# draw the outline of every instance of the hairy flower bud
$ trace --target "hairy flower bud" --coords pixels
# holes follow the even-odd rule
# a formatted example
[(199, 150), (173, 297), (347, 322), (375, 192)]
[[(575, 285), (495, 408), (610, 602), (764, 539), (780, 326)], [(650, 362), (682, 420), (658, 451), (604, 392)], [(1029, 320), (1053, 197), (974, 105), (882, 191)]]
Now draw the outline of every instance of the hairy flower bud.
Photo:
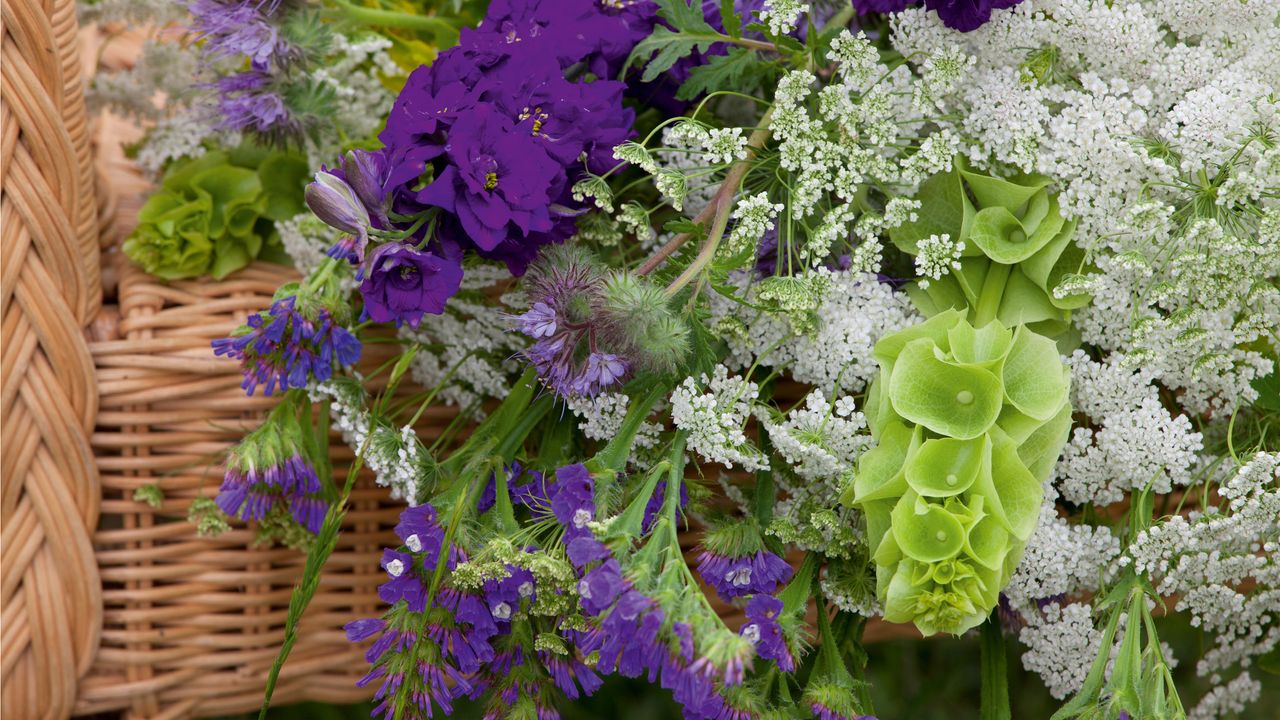
[(333, 174), (323, 170), (316, 173), (314, 181), (305, 188), (305, 202), (317, 217), (331, 227), (356, 236), (362, 239), (366, 237), (370, 223), (369, 213), (351, 186), (345, 181)]

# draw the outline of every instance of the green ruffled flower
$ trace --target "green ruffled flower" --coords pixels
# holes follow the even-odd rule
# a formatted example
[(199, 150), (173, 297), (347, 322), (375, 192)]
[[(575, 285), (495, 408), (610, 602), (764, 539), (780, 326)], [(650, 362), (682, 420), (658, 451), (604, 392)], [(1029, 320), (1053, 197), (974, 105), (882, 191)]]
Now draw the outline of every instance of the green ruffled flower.
[(907, 289), (915, 303), (927, 316), (948, 308), (968, 308), (970, 320), (981, 325), (994, 318), (1008, 327), (1026, 324), (1044, 336), (1057, 337), (1070, 332), (1070, 311), (1086, 305), (1091, 299), (1088, 294), (1055, 292), (1059, 285), (1088, 271), (1085, 253), (1072, 241), (1077, 221), (1063, 218), (1056, 195), (1049, 191), (1050, 178), (1039, 175), (1024, 175), (1009, 179), (994, 177), (968, 168), (962, 157), (956, 159), (953, 171), (936, 175), (923, 182), (916, 197), (923, 204), (917, 220), (892, 229), (889, 236), (897, 247), (914, 256), (919, 242), (933, 235), (949, 235), (952, 242), (965, 244), (958, 270), (928, 283), (926, 288), (912, 286)]
[(869, 389), (866, 413), (877, 446), (860, 457), (853, 484), (842, 500), (863, 510), (867, 524), (868, 543), (877, 571), (877, 594), (889, 622), (913, 622), (926, 635), (942, 632), (958, 634), (981, 623), (996, 605), (999, 591), (1006, 585), (1037, 522), (1046, 480), (1070, 431), (1069, 376), (1053, 341), (1023, 326), (1012, 330), (997, 320), (976, 329), (959, 309), (945, 309), (922, 323), (881, 339), (873, 351), (882, 371)]
[(246, 148), (229, 151), (216, 151), (169, 166), (160, 189), (147, 200), (139, 214), (139, 225), (122, 246), (127, 256), (151, 274), (164, 279), (183, 279), (208, 274), (219, 279), (259, 258), (287, 263), (273, 223), (304, 212), (303, 192), (307, 179), (306, 161), (296, 155)]

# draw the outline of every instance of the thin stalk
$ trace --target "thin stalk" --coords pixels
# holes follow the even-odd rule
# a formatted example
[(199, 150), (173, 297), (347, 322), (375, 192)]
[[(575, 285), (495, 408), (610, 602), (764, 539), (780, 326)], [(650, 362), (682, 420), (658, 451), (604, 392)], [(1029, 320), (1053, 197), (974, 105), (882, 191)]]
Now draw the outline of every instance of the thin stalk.
[[(703, 270), (713, 257), (727, 223), (735, 194), (752, 166), (756, 151), (763, 147), (770, 135), (770, 122), (775, 109), (771, 106), (762, 117), (757, 128), (748, 139), (746, 157), (736, 162), (730, 169), (712, 201), (695, 217), (694, 222), (700, 225), (712, 219), (712, 229), (705, 239), (697, 257), (690, 265), (666, 290), (667, 297), (672, 296)], [(678, 236), (662, 248), (636, 272), (642, 275), (652, 271), (692, 236), (686, 233)]]

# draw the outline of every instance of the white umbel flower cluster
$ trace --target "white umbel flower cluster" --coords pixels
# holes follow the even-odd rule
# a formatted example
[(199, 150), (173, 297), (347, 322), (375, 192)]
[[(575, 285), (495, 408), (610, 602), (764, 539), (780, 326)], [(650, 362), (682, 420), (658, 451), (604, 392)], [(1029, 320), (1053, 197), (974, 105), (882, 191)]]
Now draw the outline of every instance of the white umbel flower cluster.
[(419, 480), (422, 475), (422, 463), (429, 455), (414, 430), (409, 424), (397, 430), (378, 420), (368, 409), (365, 396), (360, 386), (349, 382), (329, 381), (313, 385), (308, 391), (312, 402), (327, 402), (330, 407), (333, 426), (340, 431), (347, 445), (363, 459), (363, 464), (373, 472), (378, 484), (390, 488), (392, 498), (403, 500), (412, 507), (418, 503)]
[(1176, 485), (1188, 485), (1193, 479), (1193, 469), (1203, 445), (1200, 433), (1194, 431), (1186, 415), (1171, 416), (1161, 403), (1156, 388), (1146, 383), (1144, 375), (1124, 371), (1113, 364), (1105, 366), (1089, 360), (1078, 351), (1070, 360), (1074, 382), (1078, 378), (1083, 386), (1075, 391), (1077, 402), (1073, 407), (1089, 416), (1098, 428), (1077, 427), (1058, 467), (1061, 495), (1072, 503), (1106, 505), (1120, 501), (1127, 492), (1151, 487), (1156, 493), (1167, 493)]
[(1180, 596), (1175, 609), (1189, 614), (1193, 624), (1214, 635), (1214, 645), (1197, 664), (1197, 673), (1212, 677), (1234, 666), (1248, 667), (1253, 659), (1280, 645), (1280, 519), (1280, 453), (1259, 453), (1222, 484), (1218, 492), (1226, 502), (1224, 509), (1212, 508), (1189, 517), (1176, 515), (1144, 531), (1129, 545), (1127, 561), (1132, 562), (1136, 571), (1151, 577), (1162, 594)]
[(915, 264), (917, 273), (921, 278), (917, 284), (923, 289), (928, 287), (930, 279), (940, 279), (952, 269), (960, 269), (960, 258), (967, 245), (962, 241), (953, 241), (948, 233), (940, 235), (932, 235), (919, 241)]
[[(868, 273), (819, 269), (814, 272), (827, 278), (827, 288), (817, 312), (818, 324), (812, 335), (795, 336), (787, 321), (722, 298), (712, 297), (713, 318), (724, 323), (735, 322), (742, 331), (728, 337), (731, 353), (729, 366), (745, 368), (758, 360), (762, 365), (788, 371), (795, 380), (837, 394), (862, 391), (879, 368), (872, 354), (875, 343), (883, 336), (905, 328), (921, 320), (908, 298)], [(744, 294), (749, 301), (754, 296), (749, 287)], [(745, 286), (746, 276), (739, 279)]]
[(770, 32), (774, 35), (783, 35), (795, 30), (799, 22), (800, 16), (810, 10), (810, 3), (799, 0), (765, 0), (763, 8), (759, 13), (759, 21), (768, 27)]
[(1050, 598), (1095, 591), (1112, 575), (1121, 552), (1120, 542), (1105, 525), (1096, 527), (1084, 524), (1074, 524), (1059, 516), (1056, 506), (1056, 493), (1050, 488), (1046, 494), (1038, 526), (1029, 539), (1020, 562), (1003, 592), (1014, 608), (1026, 615), (1034, 614), (1035, 602)]
[(737, 376), (729, 376), (728, 367), (717, 365), (710, 376), (704, 374), (698, 379), (689, 377), (671, 394), (671, 416), (676, 427), (688, 433), (687, 447), (707, 462), (721, 464), (728, 468), (739, 466), (748, 471), (768, 469), (768, 460), (744, 433), (744, 425), (753, 412), (759, 392), (758, 385)]
[(727, 252), (735, 254), (755, 249), (761, 239), (766, 233), (774, 228), (774, 221), (778, 213), (784, 209), (784, 205), (771, 202), (767, 193), (759, 193), (739, 199), (732, 213), (733, 227), (729, 234), (725, 248)]
[[(831, 481), (851, 471), (857, 459), (873, 440), (866, 430), (866, 420), (862, 413), (855, 411), (855, 400), (850, 396), (841, 397), (833, 404), (827, 400), (822, 390), (816, 388), (807, 395), (804, 407), (796, 407), (780, 421), (766, 415), (760, 419), (779, 455), (788, 462), (794, 472), (802, 478), (814, 482)], [(831, 504), (836, 504), (839, 493), (832, 493), (831, 497), (825, 499)]]
[(1028, 648), (1022, 657), (1024, 668), (1040, 676), (1054, 698), (1064, 699), (1080, 689), (1091, 666), (1101, 647), (1102, 633), (1095, 628), (1091, 608), (1087, 603), (1073, 603), (1062, 606), (1055, 602), (1046, 606), (1040, 614), (1032, 614), (1026, 627), (1022, 629), (1018, 639)]

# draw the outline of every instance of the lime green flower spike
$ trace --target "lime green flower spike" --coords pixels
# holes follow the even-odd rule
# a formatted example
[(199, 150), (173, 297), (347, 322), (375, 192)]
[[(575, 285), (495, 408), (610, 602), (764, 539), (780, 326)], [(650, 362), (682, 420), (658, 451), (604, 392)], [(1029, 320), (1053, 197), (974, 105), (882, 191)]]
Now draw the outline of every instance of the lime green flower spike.
[(893, 243), (905, 253), (916, 255), (919, 242), (933, 235), (947, 234), (953, 241), (965, 243), (958, 270), (928, 283), (926, 287), (908, 287), (913, 301), (927, 316), (951, 308), (968, 309), (970, 321), (982, 327), (994, 318), (1008, 327), (1027, 323), (1039, 333), (1056, 338), (1070, 332), (1070, 311), (1090, 302), (1089, 294), (1060, 294), (1054, 291), (1065, 280), (1089, 270), (1082, 250), (1072, 241), (1076, 223), (1062, 216), (1057, 198), (1050, 190), (1048, 177), (1028, 174), (1008, 179), (991, 176), (970, 168), (961, 156), (956, 158), (954, 170), (934, 176), (922, 183), (916, 197), (929, 211), (889, 232)]
[(1012, 330), (996, 320), (975, 328), (960, 309), (946, 309), (926, 321), (882, 339), (874, 350), (881, 372), (869, 390), (866, 414), (878, 446), (863, 454), (843, 502), (859, 507), (866, 519), (869, 548), (877, 569), (877, 593), (888, 621), (915, 624), (924, 635), (940, 632), (959, 634), (983, 622), (997, 602), (999, 591), (1006, 585), (1039, 518), (1044, 484), (1070, 430), (1069, 376), (1053, 341), (1021, 325)]

